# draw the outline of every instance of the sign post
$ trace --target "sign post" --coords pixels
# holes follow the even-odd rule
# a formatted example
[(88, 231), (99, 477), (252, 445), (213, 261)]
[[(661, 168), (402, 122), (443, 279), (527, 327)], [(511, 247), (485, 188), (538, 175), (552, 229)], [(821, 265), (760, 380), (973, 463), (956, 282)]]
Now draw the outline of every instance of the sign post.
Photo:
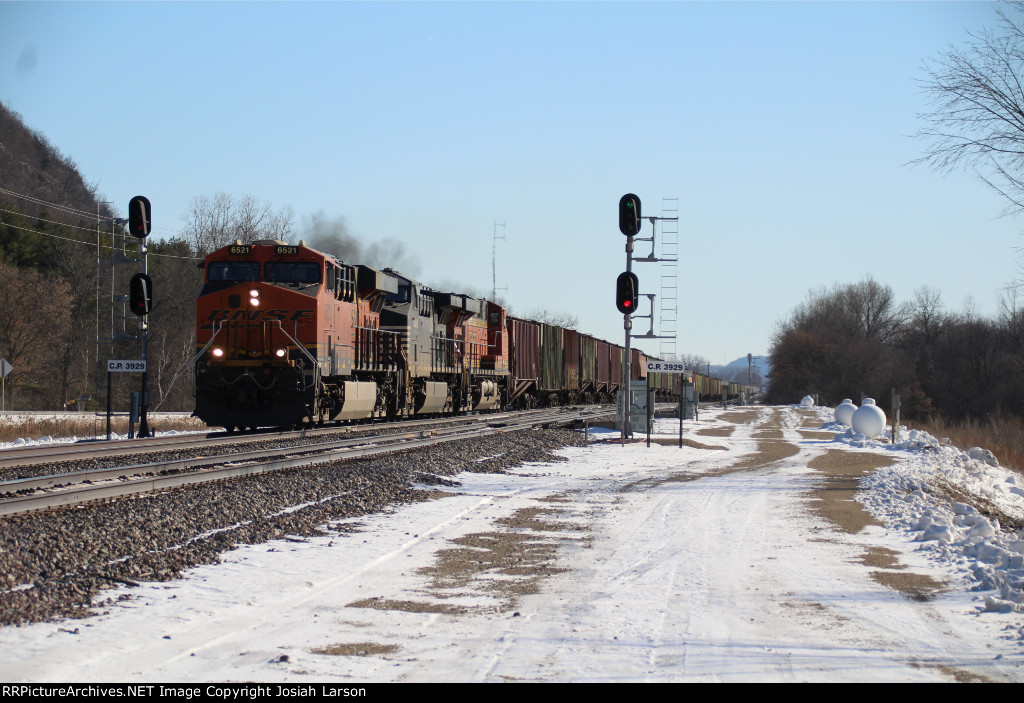
[(892, 415), (891, 438), (891, 444), (896, 444), (899, 440), (900, 413), (901, 405), (901, 400), (900, 395), (895, 392), (896, 388), (892, 388), (891, 395), (891, 411)]
[(106, 438), (109, 442), (111, 435), (111, 385), (112, 373), (118, 372), (137, 373), (141, 373), (145, 374), (147, 365), (145, 360), (108, 360), (107, 398), (106, 409)]
[(686, 386), (688, 381), (692, 379), (692, 374), (685, 369), (685, 365), (679, 362), (674, 362), (654, 360), (648, 360), (647, 365), (648, 380), (651, 373), (680, 374), (684, 377), (680, 379), (680, 398), (679, 421), (679, 447), (682, 448), (683, 444), (683, 405), (686, 394)]
[(0, 358), (0, 411), (5, 411), (5, 390), (6, 378), (14, 368), (6, 359)]
[(654, 398), (654, 390), (650, 387), (650, 381), (651, 377), (649, 373), (646, 377), (646, 382), (647, 422), (646, 429), (647, 439), (646, 444), (649, 449), (651, 443), (651, 435), (653, 428)]

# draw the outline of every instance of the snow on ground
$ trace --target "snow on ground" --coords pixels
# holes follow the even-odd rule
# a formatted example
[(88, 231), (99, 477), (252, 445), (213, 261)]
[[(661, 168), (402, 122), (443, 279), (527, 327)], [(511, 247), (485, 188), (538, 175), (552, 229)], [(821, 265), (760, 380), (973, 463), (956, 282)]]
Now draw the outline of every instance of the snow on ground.
[[(1017, 475), (990, 464), (984, 452), (962, 453), (918, 432), (893, 447), (830, 424), (832, 411), (819, 408), (813, 423), (794, 408), (770, 408), (754, 424), (730, 424), (721, 410), (702, 409), (700, 423), (686, 423), (686, 437), (704, 446), (673, 447), (679, 421), (658, 421), (656, 432), (666, 445), (601, 441), (561, 452), (567, 461), (525, 466), (509, 474), (464, 474), (438, 498), (351, 522), (358, 531), (311, 539), (290, 539), (234, 550), (218, 565), (196, 568), (180, 581), (116, 590), (96, 618), (0, 629), (0, 678), (6, 682), (133, 681), (375, 682), (380, 681), (881, 681), (1024, 680), (1023, 539), (996, 524), (996, 509), (1008, 520), (1024, 518), (1024, 492)], [(865, 477), (858, 496), (884, 523), (850, 534), (825, 523), (809, 498), (823, 479), (809, 464), (828, 450), (886, 455), (898, 461)], [(868, 546), (895, 554), (891, 573), (911, 572), (946, 584), (945, 591), (913, 598), (880, 583), (862, 557)], [(797, 452), (757, 469), (763, 441), (757, 423), (771, 416), (781, 420), (781, 435)], [(730, 428), (728, 437), (694, 433)], [(836, 434), (798, 432), (821, 427)]]

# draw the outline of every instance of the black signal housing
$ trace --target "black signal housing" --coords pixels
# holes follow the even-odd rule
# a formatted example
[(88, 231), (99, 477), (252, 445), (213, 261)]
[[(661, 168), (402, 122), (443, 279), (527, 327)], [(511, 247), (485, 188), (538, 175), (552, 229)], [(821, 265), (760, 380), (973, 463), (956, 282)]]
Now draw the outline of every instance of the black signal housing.
[(129, 286), (129, 306), (132, 312), (140, 317), (150, 313), (152, 305), (152, 283), (151, 279), (147, 274), (137, 273), (131, 278)]
[(639, 286), (637, 276), (631, 272), (623, 272), (618, 276), (616, 286), (616, 307), (622, 314), (627, 315), (635, 314), (638, 302), (638, 290)]

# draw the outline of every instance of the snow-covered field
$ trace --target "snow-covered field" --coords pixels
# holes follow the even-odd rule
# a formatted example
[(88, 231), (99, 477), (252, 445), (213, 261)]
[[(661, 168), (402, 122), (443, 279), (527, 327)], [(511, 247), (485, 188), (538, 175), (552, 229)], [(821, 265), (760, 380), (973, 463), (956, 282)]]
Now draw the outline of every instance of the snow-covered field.
[[(599, 442), (561, 452), (567, 461), (521, 467), (512, 474), (461, 474), (458, 485), (423, 487), (442, 496), (361, 520), (325, 538), (287, 540), (234, 550), (219, 565), (197, 568), (180, 581), (117, 590), (95, 618), (0, 629), (0, 679), (6, 682), (127, 681), (379, 682), (383, 681), (1024, 681), (1024, 538), (997, 522), (1024, 519), (1024, 478), (993, 465), (985, 452), (963, 453), (916, 431), (895, 446), (857, 436), (832, 423), (830, 409), (764, 408), (751, 422), (730, 422), (721, 410), (702, 409), (700, 423), (687, 422), (685, 436), (703, 446), (673, 447), (678, 421), (659, 421), (655, 431), (667, 444)], [(875, 454), (897, 461), (863, 478), (858, 497), (880, 522), (853, 533), (828, 522), (816, 505), (826, 497), (816, 457)], [(911, 592), (883, 585), (908, 576), (940, 588)], [(867, 551), (892, 557), (888, 566), (868, 565)], [(770, 457), (763, 448), (773, 443), (792, 450)], [(779, 438), (766, 441), (769, 418)]]

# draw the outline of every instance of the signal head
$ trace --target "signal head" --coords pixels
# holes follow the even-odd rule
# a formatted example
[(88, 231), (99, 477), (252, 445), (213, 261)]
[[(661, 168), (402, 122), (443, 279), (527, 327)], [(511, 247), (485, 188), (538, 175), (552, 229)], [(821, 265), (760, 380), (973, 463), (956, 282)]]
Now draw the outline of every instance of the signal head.
[(639, 286), (637, 276), (631, 272), (623, 272), (618, 277), (616, 285), (616, 307), (622, 314), (627, 315), (635, 314), (638, 302), (638, 290)]
[(639, 197), (631, 193), (625, 195), (620, 199), (619, 206), (619, 226), (622, 233), (627, 236), (634, 236), (639, 233), (641, 224), (641, 205)]
[(129, 289), (129, 306), (132, 312), (137, 315), (142, 316), (149, 314), (152, 306), (152, 281), (148, 275), (141, 273), (137, 273), (130, 280)]
[(129, 231), (136, 238), (143, 239), (149, 235), (151, 231), (151, 207), (150, 202), (145, 196), (136, 196), (129, 202)]

